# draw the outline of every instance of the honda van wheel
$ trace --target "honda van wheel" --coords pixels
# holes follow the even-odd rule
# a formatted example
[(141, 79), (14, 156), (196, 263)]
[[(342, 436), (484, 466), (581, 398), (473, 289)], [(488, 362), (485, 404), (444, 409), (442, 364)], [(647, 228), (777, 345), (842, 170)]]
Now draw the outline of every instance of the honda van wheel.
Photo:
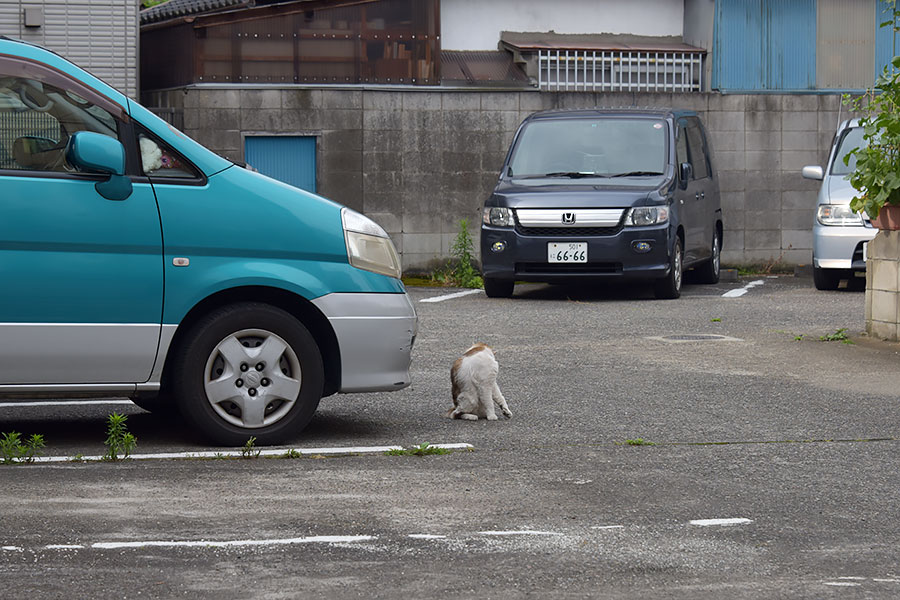
[(515, 282), (512, 280), (490, 278), (484, 277), (484, 288), (486, 296), (493, 298), (508, 298), (512, 296)]
[(716, 226), (711, 248), (711, 256), (709, 260), (694, 269), (695, 278), (698, 283), (711, 284), (718, 283), (720, 276), (721, 238), (718, 228)]
[(310, 332), (291, 315), (275, 307), (256, 303), (247, 303), (225, 307), (210, 314), (195, 325), (178, 351), (173, 379), (180, 409), (188, 421), (215, 443), (232, 446), (243, 445), (251, 436), (261, 445), (280, 443), (299, 433), (308, 423), (317, 407), (323, 391), (324, 371), (320, 352)]
[(683, 252), (680, 238), (676, 237), (670, 262), (669, 273), (663, 278), (657, 281), (654, 287), (655, 296), (660, 299), (674, 299), (680, 297), (683, 274)]

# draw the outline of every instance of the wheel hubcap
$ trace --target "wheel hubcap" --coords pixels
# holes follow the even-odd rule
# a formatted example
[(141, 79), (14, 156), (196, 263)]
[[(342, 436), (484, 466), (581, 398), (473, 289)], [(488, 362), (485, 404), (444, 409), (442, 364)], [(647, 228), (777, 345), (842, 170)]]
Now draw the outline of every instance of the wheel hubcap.
[(682, 254), (680, 246), (677, 246), (674, 258), (674, 281), (676, 290), (680, 290), (682, 283)]
[(273, 332), (257, 329), (246, 329), (227, 336), (214, 348), (208, 359), (204, 375), (204, 385), (207, 399), (217, 415), (229, 423), (238, 427), (254, 429), (272, 425), (288, 414), (299, 396), (302, 378), (299, 358), (287, 342)]
[(720, 268), (720, 249), (719, 236), (717, 232), (714, 238), (713, 243), (713, 266), (715, 273), (719, 274)]

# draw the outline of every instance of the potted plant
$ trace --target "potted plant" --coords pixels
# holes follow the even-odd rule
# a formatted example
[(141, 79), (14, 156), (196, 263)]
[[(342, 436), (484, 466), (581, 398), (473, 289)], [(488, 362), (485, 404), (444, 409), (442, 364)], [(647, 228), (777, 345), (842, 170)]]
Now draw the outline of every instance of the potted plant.
[[(858, 192), (851, 200), (850, 207), (856, 213), (866, 212), (877, 229), (900, 229), (900, 56), (895, 56), (875, 82), (875, 88), (858, 98), (846, 101), (854, 110), (861, 113), (860, 124), (863, 128), (865, 144), (853, 150), (843, 158), (848, 166), (852, 156), (856, 161), (856, 167), (849, 177), (849, 181)], [(895, 32), (899, 29), (896, 24), (900, 13), (894, 0), (891, 4), (892, 20), (884, 22), (880, 26), (890, 26)]]

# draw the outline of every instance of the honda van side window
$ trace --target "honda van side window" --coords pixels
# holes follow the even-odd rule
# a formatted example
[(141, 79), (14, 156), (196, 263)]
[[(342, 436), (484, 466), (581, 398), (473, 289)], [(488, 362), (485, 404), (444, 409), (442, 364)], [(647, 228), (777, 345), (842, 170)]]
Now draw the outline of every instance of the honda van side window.
[(710, 176), (710, 172), (703, 135), (699, 125), (695, 120), (691, 120), (686, 130), (688, 146), (694, 177), (694, 179), (704, 179)]
[(678, 125), (676, 128), (676, 164), (680, 175), (681, 172), (681, 164), (690, 163), (688, 151), (686, 128), (683, 120), (680, 120)]

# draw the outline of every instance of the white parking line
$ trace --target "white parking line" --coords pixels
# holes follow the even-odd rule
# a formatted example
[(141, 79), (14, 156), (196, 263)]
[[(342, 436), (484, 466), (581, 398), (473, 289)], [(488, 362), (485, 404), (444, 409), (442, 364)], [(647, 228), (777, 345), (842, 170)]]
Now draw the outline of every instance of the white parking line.
[(483, 291), (480, 289), (471, 289), (463, 291), (435, 297), (425, 298), (420, 300), (421, 303), (434, 303), (466, 296), (479, 293)]
[(525, 535), (548, 536), (560, 536), (565, 534), (554, 532), (549, 532), (529, 530), (512, 530), (510, 531), (483, 531), (477, 532), (481, 535), (492, 536), (504, 536)]
[(764, 284), (764, 280), (757, 280), (747, 284), (742, 288), (734, 289), (727, 292), (722, 295), (722, 297), (733, 298), (742, 296), (754, 287), (759, 286)]
[(374, 536), (362, 535), (355, 536), (319, 536), (279, 539), (247, 540), (213, 541), (144, 541), (93, 543), (90, 548), (99, 549), (112, 549), (158, 547), (230, 547), (253, 546), (284, 545), (314, 543), (348, 543), (373, 540)]
[(701, 526), (729, 526), (743, 524), (748, 524), (754, 522), (750, 519), (742, 518), (726, 518), (722, 519), (708, 519), (694, 520), (690, 521), (690, 525)]
[[(319, 448), (261, 448), (255, 449), (250, 453), (254, 457), (320, 456), (344, 456), (366, 454), (381, 454), (394, 450), (403, 450), (403, 446), (377, 446), (373, 447), (341, 447)], [(226, 449), (218, 451), (170, 452), (135, 454), (130, 455), (127, 459), (136, 460), (197, 459), (242, 458), (247, 455), (245, 451), (237, 449)], [(34, 463), (89, 462), (103, 461), (105, 457), (98, 455), (73, 457), (69, 456), (53, 456), (37, 457), (33, 458)], [(453, 443), (439, 444), (429, 444), (429, 448), (440, 448), (450, 450), (469, 450), (475, 448), (471, 444), (463, 443)]]
[(6, 402), (0, 403), (0, 408), (24, 407), (71, 406), (96, 405), (127, 405), (136, 406), (129, 400), (72, 400), (68, 401), (38, 401), (16, 402)]

